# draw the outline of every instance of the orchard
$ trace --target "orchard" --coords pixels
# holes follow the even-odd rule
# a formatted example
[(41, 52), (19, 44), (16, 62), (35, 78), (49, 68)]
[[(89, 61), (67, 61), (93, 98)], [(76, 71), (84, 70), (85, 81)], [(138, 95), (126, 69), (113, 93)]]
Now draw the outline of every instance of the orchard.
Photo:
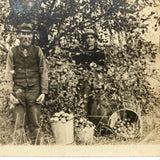
[[(150, 0), (150, 3), (146, 0), (133, 1), (105, 0), (98, 1), (94, 0), (61, 0), (21, 1), (17, 0), (5, 1), (1, 0), (2, 8), (0, 15), (0, 59), (1, 63), (0, 68), (1, 92), (0, 97), (1, 121), (4, 121), (0, 127), (6, 131), (0, 133), (0, 143), (5, 144), (12, 143), (12, 138), (9, 129), (12, 122), (12, 112), (9, 108), (10, 104), (8, 99), (6, 82), (4, 78), (4, 74), (6, 58), (9, 48), (18, 44), (18, 34), (15, 27), (23, 22), (32, 23), (35, 30), (34, 37), (34, 43), (41, 47), (45, 55), (49, 72), (49, 91), (41, 110), (42, 112), (41, 118), (42, 144), (54, 144), (50, 123), (57, 120), (66, 121), (68, 115), (73, 113), (75, 118), (75, 126), (78, 127), (81, 119), (85, 125), (91, 125), (85, 112), (86, 100), (88, 97), (79, 93), (80, 87), (79, 82), (87, 80), (94, 89), (89, 95), (99, 99), (99, 105), (104, 107), (109, 118), (115, 111), (126, 108), (131, 109), (141, 116), (142, 124), (142, 136), (136, 141), (145, 143), (150, 141), (157, 143), (160, 139), (154, 139), (155, 135), (160, 131), (158, 127), (160, 123), (159, 116), (160, 93), (158, 90), (159, 82), (160, 70), (157, 66), (159, 58), (159, 41), (149, 37), (158, 36), (159, 25), (158, 8), (160, 4), (157, 0)], [(94, 63), (90, 63), (90, 71), (81, 65), (77, 65), (72, 55), (77, 55), (83, 53), (83, 45), (82, 35), (86, 28), (92, 28), (99, 34), (98, 45), (105, 52), (105, 64), (103, 69)], [(134, 141), (134, 135), (138, 127), (127, 119), (117, 121), (112, 130), (113, 136), (105, 134), (104, 138), (96, 127), (97, 136), (95, 142), (103, 144), (108, 143), (119, 143), (119, 139), (113, 139), (114, 135), (119, 135), (123, 132), (131, 139)], [(63, 117), (60, 118), (59, 112), (64, 112)], [(153, 80), (156, 81), (157, 87), (154, 87)], [(150, 134), (151, 130), (154, 133)]]

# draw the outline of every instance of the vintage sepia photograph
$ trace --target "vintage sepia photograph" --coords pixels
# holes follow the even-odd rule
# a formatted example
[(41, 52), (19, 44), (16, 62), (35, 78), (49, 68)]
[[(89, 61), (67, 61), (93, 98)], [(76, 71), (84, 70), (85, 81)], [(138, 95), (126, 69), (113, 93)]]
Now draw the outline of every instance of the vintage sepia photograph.
[[(0, 0), (0, 113), (0, 149), (1, 147), (0, 156), (14, 155), (35, 156), (78, 156), (78, 151), (82, 151), (79, 156), (113, 156), (120, 155), (135, 156), (139, 155), (154, 156), (158, 156), (160, 147), (160, 103), (160, 0)], [(21, 148), (28, 148), (29, 153), (23, 152)], [(31, 151), (36, 149), (36, 153)], [(141, 149), (137, 151), (139, 146)]]

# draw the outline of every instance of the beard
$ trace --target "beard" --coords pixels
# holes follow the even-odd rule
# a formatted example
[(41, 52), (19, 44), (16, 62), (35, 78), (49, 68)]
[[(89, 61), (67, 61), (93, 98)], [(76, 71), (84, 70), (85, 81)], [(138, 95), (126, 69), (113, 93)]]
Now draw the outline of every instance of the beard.
[(30, 45), (32, 44), (32, 38), (21, 38), (21, 44), (23, 48), (27, 48), (31, 46)]

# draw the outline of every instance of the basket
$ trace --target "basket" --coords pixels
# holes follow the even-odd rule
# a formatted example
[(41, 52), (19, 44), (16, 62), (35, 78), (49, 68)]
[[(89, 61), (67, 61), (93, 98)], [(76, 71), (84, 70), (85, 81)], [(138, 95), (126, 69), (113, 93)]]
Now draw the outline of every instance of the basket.
[(53, 132), (53, 134), (55, 138), (56, 144), (63, 144), (61, 145), (69, 144), (73, 143), (74, 139), (74, 135), (73, 131), (74, 133), (73, 126), (73, 119), (64, 123), (60, 121), (51, 123), (51, 127)]
[(86, 143), (92, 143), (93, 141), (94, 135), (94, 131), (95, 127), (94, 126), (92, 127), (75, 127), (75, 134), (76, 138), (79, 142)]
[(117, 136), (118, 136), (126, 138), (135, 138), (139, 136), (140, 136), (141, 132), (141, 119), (139, 115), (134, 111), (130, 109), (120, 109), (122, 110), (115, 111), (110, 117), (108, 123), (111, 129), (112, 128), (114, 132)]

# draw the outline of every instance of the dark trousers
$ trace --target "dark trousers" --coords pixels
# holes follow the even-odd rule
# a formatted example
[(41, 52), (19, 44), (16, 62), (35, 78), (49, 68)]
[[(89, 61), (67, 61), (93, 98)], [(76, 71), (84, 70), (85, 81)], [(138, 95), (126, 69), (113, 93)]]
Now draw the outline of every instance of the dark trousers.
[(41, 105), (36, 103), (36, 100), (40, 94), (40, 91), (39, 86), (35, 86), (37, 85), (30, 87), (25, 87), (25, 88), (18, 86), (14, 86), (13, 95), (19, 100), (19, 104), (16, 105), (13, 113), (15, 126), (14, 130), (16, 134), (14, 134), (18, 137), (19, 141), (23, 143), (24, 139), (23, 140), (24, 129), (26, 125), (28, 125), (31, 143), (34, 144), (39, 144), (40, 138), (40, 116), (41, 112), (40, 109)]
[(94, 89), (92, 88), (91, 87), (87, 81), (85, 81), (81, 80), (83, 81), (79, 82), (80, 89), (79, 94), (83, 96), (84, 95), (86, 95), (87, 99), (86, 97), (86, 102), (87, 102), (84, 109), (85, 109), (86, 114), (90, 121), (94, 123), (97, 127), (98, 126), (100, 121), (101, 122), (107, 123), (108, 121), (107, 114), (107, 110), (103, 107), (100, 105), (100, 95), (101, 97), (100, 93), (97, 93), (97, 95), (95, 97), (91, 96), (90, 95)]
[(100, 121), (101, 122), (108, 123), (107, 109), (101, 106), (100, 103), (100, 99), (99, 97), (93, 98), (95, 97), (90, 97), (88, 101), (88, 106), (87, 104), (88, 110), (88, 114), (89, 120), (95, 124), (97, 126), (99, 126)]

